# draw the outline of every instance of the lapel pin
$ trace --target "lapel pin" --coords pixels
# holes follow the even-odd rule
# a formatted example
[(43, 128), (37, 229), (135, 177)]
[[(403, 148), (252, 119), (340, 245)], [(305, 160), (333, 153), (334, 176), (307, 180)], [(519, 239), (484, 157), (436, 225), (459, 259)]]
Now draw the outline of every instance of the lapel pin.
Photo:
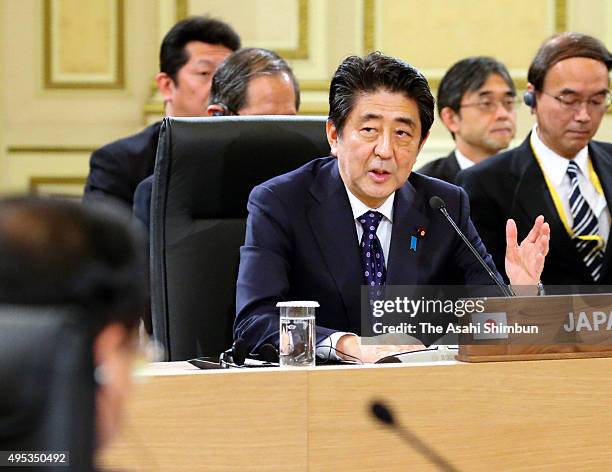
[(416, 252), (417, 244), (417, 237), (415, 236), (411, 236), (410, 245), (410, 250), (412, 250)]
[(420, 239), (424, 238), (426, 234), (426, 230), (423, 226), (419, 226), (416, 231), (416, 235), (411, 236), (410, 243), (410, 250), (411, 250), (416, 252), (417, 246), (417, 240)]

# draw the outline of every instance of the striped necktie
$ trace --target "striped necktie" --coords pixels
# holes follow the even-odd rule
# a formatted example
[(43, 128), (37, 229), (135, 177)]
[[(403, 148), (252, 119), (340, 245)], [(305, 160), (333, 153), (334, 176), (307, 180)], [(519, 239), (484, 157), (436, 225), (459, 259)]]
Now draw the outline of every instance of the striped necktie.
[(603, 262), (603, 241), (599, 234), (599, 226), (597, 218), (580, 191), (578, 180), (578, 176), (579, 168), (574, 161), (570, 161), (567, 169), (567, 173), (570, 179), (570, 195), (569, 200), (571, 213), (573, 217), (573, 225), (572, 230), (574, 234), (573, 238), (577, 249), (593, 281), (597, 282), (601, 275), (601, 270)]

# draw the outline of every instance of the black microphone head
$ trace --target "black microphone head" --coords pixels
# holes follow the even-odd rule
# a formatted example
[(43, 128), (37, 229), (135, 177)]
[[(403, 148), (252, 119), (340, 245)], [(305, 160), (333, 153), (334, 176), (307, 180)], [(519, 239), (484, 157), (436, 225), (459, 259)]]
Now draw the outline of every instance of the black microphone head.
[(429, 204), (431, 208), (437, 211), (442, 209), (445, 208), (445, 203), (443, 199), (441, 197), (437, 196), (432, 196), (429, 201)]
[(279, 363), (279, 353), (277, 349), (272, 344), (268, 343), (261, 346), (259, 350), (259, 358), (264, 361), (272, 363)]
[(245, 361), (248, 354), (246, 343), (243, 339), (239, 338), (234, 341), (232, 348), (233, 352), (232, 357), (233, 362), (237, 365), (244, 365)]
[(371, 413), (380, 421), (388, 425), (395, 425), (395, 420), (391, 411), (388, 407), (381, 402), (375, 401), (370, 404), (371, 409)]

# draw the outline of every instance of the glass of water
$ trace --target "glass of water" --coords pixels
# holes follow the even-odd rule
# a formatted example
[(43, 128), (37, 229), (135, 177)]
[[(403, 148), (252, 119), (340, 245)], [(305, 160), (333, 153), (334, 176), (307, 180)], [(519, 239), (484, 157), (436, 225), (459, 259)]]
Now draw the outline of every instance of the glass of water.
[(314, 301), (290, 301), (286, 302), (280, 302), (276, 305), (280, 310), (280, 332), (279, 349), (280, 367), (314, 367), (315, 363), (315, 308), (319, 307), (318, 303)]

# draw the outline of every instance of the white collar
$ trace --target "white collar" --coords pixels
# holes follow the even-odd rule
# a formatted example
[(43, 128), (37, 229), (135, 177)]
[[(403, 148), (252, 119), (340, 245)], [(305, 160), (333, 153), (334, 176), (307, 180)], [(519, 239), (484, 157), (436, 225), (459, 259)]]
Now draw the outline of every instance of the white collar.
[[(564, 158), (545, 145), (539, 137), (537, 131), (537, 123), (533, 128), (531, 133), (530, 142), (538, 157), (544, 172), (554, 186), (559, 187), (563, 179), (566, 174), (570, 159)], [(588, 178), (589, 174), (588, 167), (588, 146), (584, 146), (576, 155), (572, 160), (578, 165), (582, 174)]]
[(454, 151), (457, 163), (458, 163), (460, 170), (463, 170), (470, 167), (474, 165), (475, 163), (464, 155), (456, 148)]
[(395, 193), (394, 191), (385, 201), (382, 205), (377, 208), (371, 208), (366, 205), (354, 195), (351, 192), (345, 184), (345, 187), (351, 207), (354, 219), (358, 218), (368, 211), (372, 210), (380, 212), (384, 217), (392, 223), (393, 221), (393, 208)]

